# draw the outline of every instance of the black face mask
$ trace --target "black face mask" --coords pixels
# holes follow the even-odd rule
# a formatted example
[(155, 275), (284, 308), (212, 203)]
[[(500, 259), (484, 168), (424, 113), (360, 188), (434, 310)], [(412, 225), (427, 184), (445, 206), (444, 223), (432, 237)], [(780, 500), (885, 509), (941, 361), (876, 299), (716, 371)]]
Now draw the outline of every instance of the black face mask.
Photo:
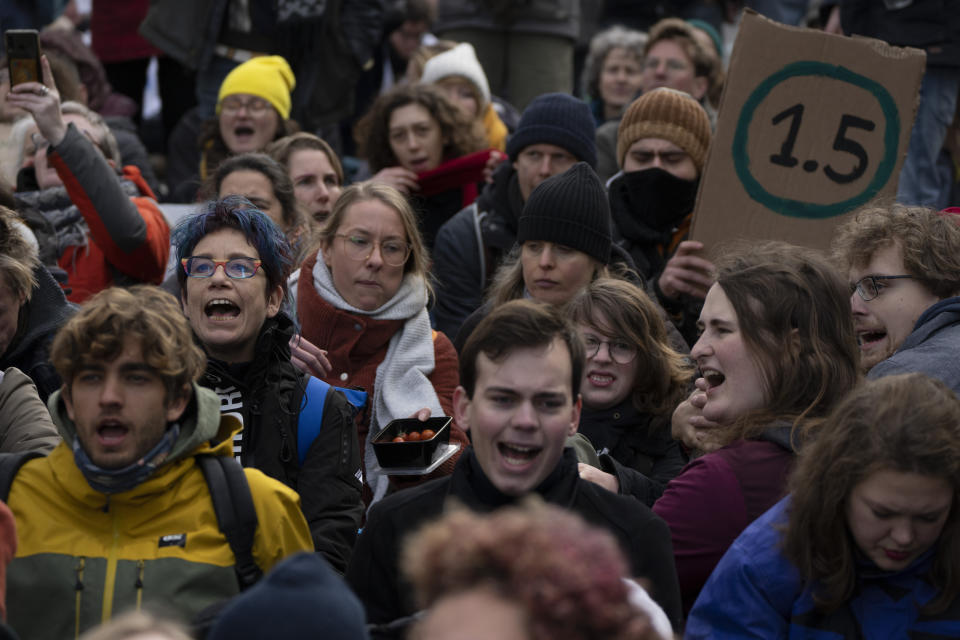
[[(630, 228), (630, 222), (635, 221), (661, 232), (669, 231), (676, 227), (694, 208), (699, 179), (689, 180), (681, 179), (660, 168), (652, 168), (640, 171), (626, 173), (616, 180), (619, 196), (625, 199), (629, 211), (624, 212), (621, 207), (613, 207), (620, 210), (613, 214), (620, 229)], [(623, 220), (625, 213), (633, 220)]]

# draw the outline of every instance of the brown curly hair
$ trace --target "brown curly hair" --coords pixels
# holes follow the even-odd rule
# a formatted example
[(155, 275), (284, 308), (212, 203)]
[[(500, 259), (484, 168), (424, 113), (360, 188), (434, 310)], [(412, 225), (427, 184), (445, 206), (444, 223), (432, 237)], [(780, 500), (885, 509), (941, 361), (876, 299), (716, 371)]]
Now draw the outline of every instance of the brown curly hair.
[(814, 598), (819, 608), (828, 611), (837, 608), (850, 598), (856, 589), (858, 565), (856, 547), (848, 528), (846, 509), (853, 489), (875, 472), (887, 470), (945, 478), (954, 488), (952, 507), (935, 547), (932, 567), (927, 578), (940, 593), (925, 609), (931, 614), (943, 611), (960, 595), (960, 399), (943, 383), (919, 373), (909, 373), (868, 381), (848, 395), (827, 418), (817, 437), (802, 454), (790, 481), (792, 497), (783, 543), (784, 553), (799, 570), (804, 579), (816, 581)]
[(416, 103), (426, 109), (439, 125), (444, 146), (442, 156), (445, 161), (485, 149), (487, 145), (485, 133), (479, 121), (469, 119), (456, 107), (450, 103), (435, 86), (420, 84), (402, 84), (379, 96), (370, 109), (357, 124), (354, 133), (360, 156), (367, 160), (373, 173), (400, 164), (391, 148), (389, 137), (389, 124), (391, 115), (396, 109)]
[(89, 361), (111, 361), (122, 352), (126, 338), (133, 337), (139, 340), (144, 360), (162, 380), (166, 388), (168, 401), (185, 392), (187, 385), (197, 380), (206, 367), (206, 358), (203, 352), (194, 342), (191, 328), (175, 297), (154, 285), (137, 285), (128, 288), (114, 287), (103, 290), (88, 300), (80, 309), (58, 332), (52, 344), (50, 359), (67, 387), (71, 387), (74, 376)]
[(479, 514), (460, 508), (449, 511), (438, 521), (428, 524), (405, 542), (401, 560), (402, 570), (414, 586), (418, 605), (429, 608), (443, 597), (486, 586), (519, 606), (527, 613), (532, 640), (591, 640), (598, 638), (621, 640), (645, 638), (650, 631), (647, 618), (630, 604), (625, 579), (628, 575), (628, 566), (617, 543), (609, 533), (586, 523), (579, 515), (530, 497), (518, 507), (507, 507), (490, 514)]
[(837, 229), (832, 246), (833, 258), (844, 275), (852, 268), (863, 268), (869, 263), (877, 250), (893, 245), (900, 247), (906, 272), (924, 285), (926, 289), (940, 299), (960, 294), (960, 228), (954, 215), (939, 213), (933, 209), (920, 206), (909, 206), (886, 200), (880, 200), (868, 204)]

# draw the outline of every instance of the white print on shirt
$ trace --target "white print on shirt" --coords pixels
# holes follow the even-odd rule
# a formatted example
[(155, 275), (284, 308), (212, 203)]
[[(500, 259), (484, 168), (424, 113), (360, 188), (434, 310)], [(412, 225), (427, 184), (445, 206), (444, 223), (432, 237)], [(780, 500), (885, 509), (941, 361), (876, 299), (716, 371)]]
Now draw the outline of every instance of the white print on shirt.
[[(219, 396), (221, 403), (221, 414), (233, 416), (243, 425), (243, 417), (242, 413), (243, 403), (242, 392), (234, 386), (224, 388), (214, 387), (214, 391)], [(233, 453), (238, 462), (241, 460), (243, 441), (243, 429), (234, 436), (233, 445)]]

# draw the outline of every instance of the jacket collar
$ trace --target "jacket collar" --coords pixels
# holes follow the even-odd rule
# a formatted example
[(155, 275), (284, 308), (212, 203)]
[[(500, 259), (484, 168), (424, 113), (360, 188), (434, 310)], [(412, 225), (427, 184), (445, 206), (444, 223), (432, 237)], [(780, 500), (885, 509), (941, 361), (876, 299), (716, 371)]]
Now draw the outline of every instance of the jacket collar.
[[(476, 511), (491, 511), (503, 506), (516, 502), (517, 498), (502, 493), (492, 484), (483, 471), (471, 445), (465, 451), (457, 462), (448, 487), (448, 496), (459, 500)], [(569, 508), (575, 500), (579, 478), (576, 455), (572, 448), (564, 448), (562, 457), (552, 472), (530, 493), (535, 493), (549, 503)]]

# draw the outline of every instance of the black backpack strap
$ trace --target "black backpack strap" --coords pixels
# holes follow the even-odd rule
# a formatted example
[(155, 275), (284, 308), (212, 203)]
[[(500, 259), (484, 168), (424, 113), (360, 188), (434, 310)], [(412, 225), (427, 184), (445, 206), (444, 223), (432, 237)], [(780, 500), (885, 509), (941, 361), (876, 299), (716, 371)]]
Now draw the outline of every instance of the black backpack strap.
[(32, 459), (45, 456), (41, 451), (32, 450), (23, 452), (9, 453), (0, 453), (0, 500), (6, 503), (14, 478), (23, 464)]
[(264, 575), (254, 559), (252, 551), (258, 520), (248, 481), (242, 467), (233, 457), (202, 455), (196, 458), (204, 474), (212, 500), (220, 529), (227, 539), (236, 559), (235, 567), (241, 591), (245, 590), (257, 582)]

